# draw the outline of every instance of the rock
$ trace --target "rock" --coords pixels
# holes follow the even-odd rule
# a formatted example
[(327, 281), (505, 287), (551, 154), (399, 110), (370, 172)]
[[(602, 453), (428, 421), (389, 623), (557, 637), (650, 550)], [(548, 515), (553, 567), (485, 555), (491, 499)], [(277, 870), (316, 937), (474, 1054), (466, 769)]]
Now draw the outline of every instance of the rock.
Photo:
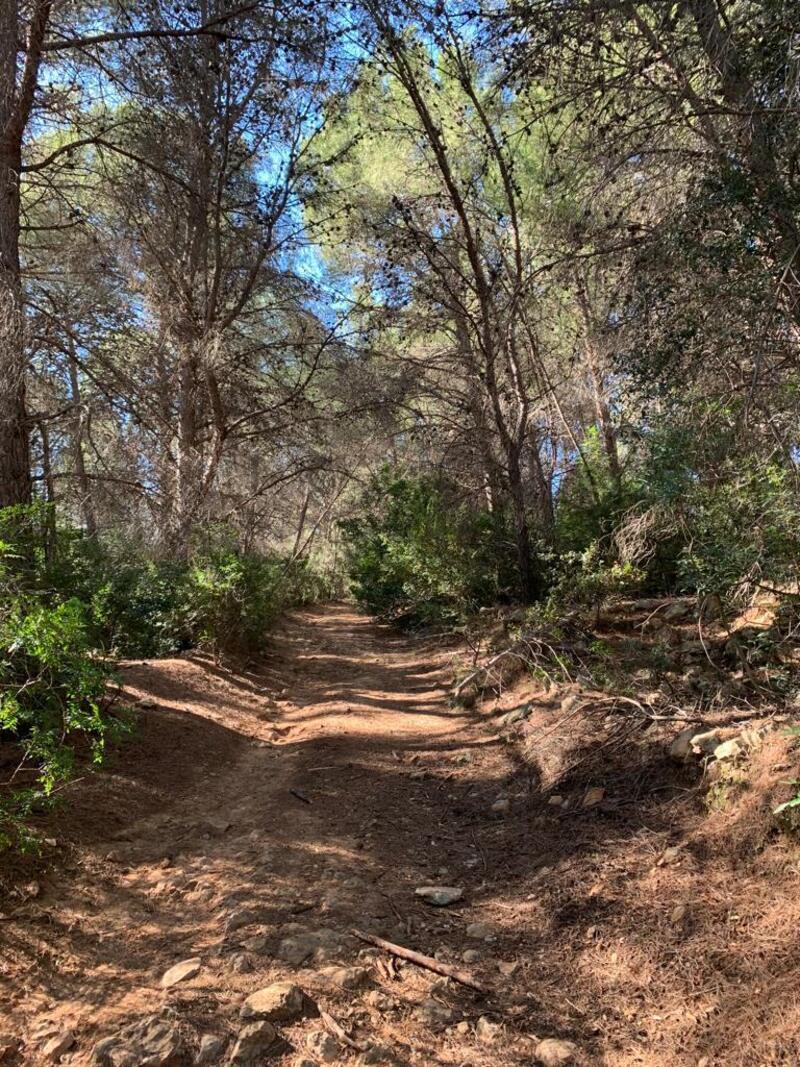
[(397, 1002), (378, 989), (376, 989), (367, 993), (363, 999), (366, 1005), (382, 1012), (394, 1010), (397, 1006)]
[(309, 935), (303, 935), (296, 937), (284, 938), (280, 943), (276, 953), (277, 957), (283, 960), (291, 966), (297, 968), (307, 961), (316, 951), (318, 943)]
[(432, 1029), (438, 1029), (444, 1027), (453, 1021), (454, 1015), (452, 1009), (432, 999), (426, 999), (415, 1009), (414, 1014), (416, 1019)]
[(469, 949), (463, 952), (462, 957), (463, 962), (470, 964), (474, 964), (481, 961), (483, 955), (479, 950)]
[(510, 800), (507, 798), (500, 798), (491, 805), (491, 813), (499, 815), (506, 815), (510, 810)]
[(713, 730), (695, 734), (691, 743), (692, 750), (695, 754), (704, 755), (712, 755), (714, 751), (719, 745), (721, 741), (718, 731)]
[(59, 1060), (62, 1054), (68, 1051), (75, 1043), (75, 1038), (72, 1031), (66, 1030), (50, 1038), (42, 1048), (42, 1055), (44, 1059), (55, 1062)]
[(469, 924), (466, 928), (466, 933), (467, 937), (477, 940), (489, 940), (493, 935), (493, 929), (490, 924), (483, 922), (476, 922)]
[(532, 709), (530, 703), (526, 703), (520, 707), (515, 708), (501, 716), (498, 721), (500, 725), (509, 726), (524, 720), (530, 715)]
[(602, 802), (605, 795), (605, 788), (596, 786), (588, 789), (583, 798), (582, 805), (584, 809), (592, 808)]
[(686, 917), (688, 912), (687, 906), (682, 903), (678, 903), (673, 909), (670, 916), (670, 920), (673, 925), (678, 925), (682, 924)]
[(187, 959), (176, 964), (169, 968), (164, 974), (161, 979), (161, 987), (165, 989), (170, 988), (180, 982), (188, 980), (196, 976), (199, 972), (202, 961), (200, 957), (196, 957)]
[(255, 969), (251, 957), (246, 953), (236, 953), (230, 957), (230, 965), (234, 973), (243, 974), (252, 973)]
[(221, 1062), (223, 1052), (227, 1043), (227, 1039), (219, 1035), (210, 1034), (206, 1034), (202, 1036), (198, 1053), (195, 1059), (195, 1063), (196, 1067), (214, 1067)]
[(257, 935), (243, 939), (240, 943), (242, 948), (247, 951), (256, 954), (262, 954), (266, 952), (268, 947), (268, 938), (263, 935)]
[(481, 1016), (478, 1020), (475, 1027), (475, 1033), (478, 1040), (484, 1044), (492, 1044), (500, 1037), (501, 1031), (501, 1027), (486, 1016)]
[(360, 1055), (355, 1062), (356, 1067), (392, 1067), (398, 1062), (392, 1050), (386, 1047), (376, 1044)]
[(247, 1067), (260, 1063), (262, 1059), (270, 1054), (270, 1050), (274, 1048), (276, 1053), (281, 1052), (281, 1046), (277, 1041), (278, 1035), (276, 1029), (270, 1022), (262, 1020), (248, 1025), (240, 1031), (230, 1057), (229, 1063), (238, 1067)]
[(345, 946), (341, 935), (335, 931), (325, 928), (310, 932), (296, 924), (288, 924), (282, 928), (282, 933), (291, 935), (282, 939), (276, 953), (277, 957), (295, 967), (299, 967), (311, 957), (320, 963), (335, 959), (343, 953)]
[(577, 1062), (578, 1048), (573, 1042), (552, 1038), (548, 1038), (538, 1042), (534, 1050), (534, 1060), (543, 1067), (567, 1067)]
[(241, 1018), (266, 1020), (275, 1023), (291, 1022), (307, 1014), (312, 1003), (299, 986), (289, 982), (277, 982), (254, 992), (245, 1001), (240, 1011)]
[(719, 761), (723, 760), (734, 759), (742, 754), (742, 745), (735, 739), (729, 739), (718, 745), (713, 751), (714, 758)]
[(342, 1049), (338, 1042), (330, 1035), (324, 1031), (311, 1031), (306, 1038), (306, 1047), (318, 1060), (324, 1063), (336, 1063), (342, 1055)]
[(548, 806), (557, 807), (561, 807), (564, 800), (563, 796), (556, 794), (549, 797), (547, 802)]
[(669, 756), (674, 760), (680, 762), (686, 761), (692, 755), (692, 741), (699, 732), (696, 726), (692, 726), (684, 729), (679, 732), (673, 740), (669, 747)]
[(670, 623), (681, 619), (688, 618), (691, 614), (691, 608), (688, 604), (681, 602), (675, 602), (667, 607), (663, 613), (663, 619)]
[(660, 867), (670, 865), (675, 862), (681, 857), (682, 851), (682, 847), (679, 845), (675, 845), (666, 848), (657, 861), (656, 866)]
[(178, 1028), (169, 1020), (154, 1015), (145, 1017), (120, 1029), (116, 1036), (98, 1042), (93, 1051), (93, 1062), (104, 1067), (183, 1067), (189, 1060)]
[(258, 916), (251, 910), (242, 908), (234, 910), (229, 914), (225, 923), (225, 933), (231, 933), (243, 927), (254, 924), (258, 922)]
[(446, 906), (454, 903), (463, 898), (463, 888), (448, 886), (423, 886), (415, 889), (415, 894), (426, 902), (434, 906)]
[(340, 967), (338, 968), (326, 968), (322, 973), (335, 985), (347, 991), (359, 991), (368, 989), (374, 984), (369, 969), (362, 967)]
[(506, 977), (512, 977), (520, 969), (520, 963), (517, 959), (513, 961), (499, 961), (497, 965), (499, 972)]

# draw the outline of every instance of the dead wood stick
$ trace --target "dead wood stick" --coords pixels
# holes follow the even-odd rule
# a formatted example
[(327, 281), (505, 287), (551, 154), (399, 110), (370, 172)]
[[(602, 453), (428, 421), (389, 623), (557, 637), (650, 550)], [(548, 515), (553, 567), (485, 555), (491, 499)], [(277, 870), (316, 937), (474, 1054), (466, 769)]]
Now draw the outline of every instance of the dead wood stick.
[(366, 1051), (366, 1045), (362, 1043), (355, 1041), (349, 1036), (338, 1022), (328, 1013), (321, 1009), (319, 1013), (321, 1022), (329, 1032), (347, 1046), (357, 1051), (362, 1052)]
[(455, 981), (485, 995), (489, 991), (473, 979), (471, 975), (462, 970), (415, 951), (385, 940), (372, 934), (365, 933), (356, 929), (352, 929), (351, 933), (360, 940), (373, 945), (391, 954)]

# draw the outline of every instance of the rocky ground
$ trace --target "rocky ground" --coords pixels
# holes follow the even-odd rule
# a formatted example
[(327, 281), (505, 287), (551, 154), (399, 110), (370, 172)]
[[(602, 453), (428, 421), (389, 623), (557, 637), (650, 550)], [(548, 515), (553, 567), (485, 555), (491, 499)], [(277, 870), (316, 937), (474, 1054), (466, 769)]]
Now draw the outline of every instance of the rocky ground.
[[(45, 855), (5, 871), (0, 931), (0, 1062), (14, 1066), (53, 1063), (115, 1067), (228, 1064), (312, 1067), (321, 1063), (489, 1065), (743, 1065), (800, 1063), (798, 848), (768, 817), (798, 764), (773, 715), (715, 725), (632, 718), (621, 731), (619, 713), (598, 716), (573, 686), (563, 690), (524, 678), (471, 710), (451, 706), (453, 664), (464, 651), (429, 638), (401, 635), (338, 604), (296, 614), (281, 625), (265, 662), (232, 672), (201, 656), (125, 665), (122, 682), (139, 710), (135, 733), (106, 766), (71, 785), (64, 810), (41, 821)], [(370, 942), (372, 936), (428, 956), (423, 967)]]

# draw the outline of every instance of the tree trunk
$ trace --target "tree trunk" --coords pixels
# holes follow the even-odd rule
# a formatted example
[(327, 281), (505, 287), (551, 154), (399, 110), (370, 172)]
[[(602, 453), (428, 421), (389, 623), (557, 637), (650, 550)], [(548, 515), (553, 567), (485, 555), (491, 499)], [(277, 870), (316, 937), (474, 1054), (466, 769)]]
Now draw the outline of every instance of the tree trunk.
[(21, 131), (18, 120), (17, 77), (18, 10), (16, 0), (4, 0), (0, 5), (0, 507), (31, 503), (29, 426), (27, 417), (25, 386), (26, 366), (19, 250), (20, 210)]
[(592, 387), (595, 410), (610, 473), (617, 496), (621, 498), (622, 476), (616, 432), (612, 418), (602, 374), (600, 355), (597, 350), (595, 325), (585, 287), (578, 281), (578, 301), (584, 328), (584, 356)]
[(70, 341), (69, 363), (70, 397), (74, 410), (74, 419), (72, 433), (73, 458), (77, 486), (80, 497), (80, 508), (87, 535), (93, 539), (97, 536), (97, 522), (90, 484), (87, 475), (83, 447), (83, 443), (86, 415), (82, 404), (77, 359), (74, 348), (74, 343)]
[(541, 579), (534, 561), (525, 498), (522, 472), (519, 455), (515, 449), (509, 457), (508, 472), (509, 491), (513, 516), (515, 545), (521, 597), (525, 603), (532, 603), (541, 595)]

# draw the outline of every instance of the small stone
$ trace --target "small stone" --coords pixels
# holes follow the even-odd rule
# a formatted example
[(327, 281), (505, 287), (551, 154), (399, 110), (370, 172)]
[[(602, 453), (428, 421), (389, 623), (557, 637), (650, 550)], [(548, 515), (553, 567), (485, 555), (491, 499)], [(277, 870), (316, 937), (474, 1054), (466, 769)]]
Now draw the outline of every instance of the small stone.
[(239, 1033), (229, 1061), (231, 1065), (238, 1067), (247, 1067), (267, 1055), (271, 1047), (275, 1045), (278, 1034), (275, 1028), (270, 1022), (262, 1020), (250, 1024), (242, 1029)]
[(475, 922), (468, 925), (466, 929), (466, 933), (467, 937), (477, 940), (487, 940), (493, 936), (493, 928), (488, 923), (482, 922)]
[(480, 962), (483, 954), (479, 950), (473, 949), (468, 949), (463, 952), (462, 957), (463, 962), (470, 964), (474, 964)]
[(675, 602), (668, 606), (663, 613), (664, 620), (671, 622), (687, 618), (691, 613), (691, 609), (688, 604), (680, 602)]
[(243, 974), (253, 973), (254, 969), (254, 964), (250, 956), (246, 953), (235, 953), (230, 958), (230, 965), (234, 973)]
[(185, 1062), (185, 1052), (180, 1031), (174, 1023), (157, 1015), (151, 1015), (142, 1018), (120, 1029), (115, 1036), (98, 1042), (93, 1051), (92, 1062), (106, 1067), (172, 1067)]
[(470, 1032), (470, 1024), (465, 1020), (463, 1020), (457, 1024), (455, 1028), (456, 1032), (460, 1034), (465, 1035)]
[(323, 1031), (313, 1031), (306, 1036), (306, 1047), (317, 1059), (324, 1063), (335, 1063), (342, 1056), (342, 1049), (338, 1042), (330, 1035)]
[(742, 753), (742, 747), (736, 739), (730, 739), (721, 743), (714, 749), (713, 754), (715, 759), (720, 760), (734, 759)]
[(195, 1059), (195, 1063), (196, 1067), (213, 1067), (220, 1063), (221, 1057), (227, 1042), (225, 1038), (219, 1035), (206, 1034), (202, 1036), (198, 1053)]
[(335, 985), (347, 991), (358, 991), (368, 989), (373, 983), (370, 971), (363, 967), (342, 967), (338, 968), (326, 968), (322, 973)]
[(494, 802), (491, 806), (491, 813), (499, 815), (505, 815), (509, 813), (510, 809), (510, 800), (505, 797)]
[(675, 845), (665, 849), (659, 858), (656, 864), (659, 867), (669, 865), (675, 862), (680, 858), (682, 850), (680, 845)]
[(311, 1003), (299, 986), (289, 982), (278, 982), (254, 992), (245, 1001), (240, 1011), (240, 1016), (244, 1019), (259, 1019), (274, 1022), (292, 1022), (307, 1013)]
[(702, 733), (697, 733), (692, 737), (691, 746), (693, 752), (700, 755), (712, 755), (721, 742), (718, 731), (713, 730)]
[(688, 910), (687, 906), (682, 903), (678, 903), (673, 909), (670, 916), (670, 921), (675, 925), (681, 924), (687, 916)]
[(61, 1055), (69, 1050), (75, 1043), (75, 1038), (72, 1031), (68, 1030), (60, 1033), (54, 1036), (47, 1041), (42, 1050), (42, 1054), (45, 1059), (56, 1062), (60, 1059)]
[(371, 1046), (368, 1050), (361, 1054), (355, 1062), (357, 1067), (392, 1067), (399, 1062), (390, 1048), (376, 1044)]
[(517, 959), (513, 961), (499, 961), (497, 965), (499, 972), (506, 977), (513, 977), (520, 967), (520, 963)]
[(194, 957), (180, 962), (174, 965), (165, 972), (161, 979), (161, 987), (165, 989), (169, 988), (183, 981), (189, 980), (197, 975), (200, 969), (202, 961), (200, 957)]
[(247, 951), (257, 954), (262, 954), (266, 952), (268, 945), (268, 938), (263, 935), (258, 935), (246, 938), (241, 941), (241, 947)]
[(686, 761), (692, 753), (692, 741), (698, 733), (698, 728), (693, 726), (684, 729), (676, 735), (669, 747), (669, 756), (674, 760), (680, 762)]
[(603, 799), (605, 795), (605, 788), (596, 786), (588, 789), (583, 798), (582, 805), (584, 809), (592, 808), (600, 803)]
[(453, 1011), (448, 1007), (432, 999), (426, 999), (415, 1009), (414, 1014), (417, 1019), (428, 1027), (435, 1029), (442, 1028), (453, 1021)]
[(236, 909), (229, 914), (225, 923), (225, 929), (226, 933), (231, 933), (243, 927), (254, 924), (258, 921), (258, 916), (250, 910), (246, 909)]
[(578, 1054), (578, 1048), (573, 1042), (552, 1038), (548, 1038), (539, 1042), (534, 1049), (534, 1060), (543, 1067), (568, 1067), (576, 1062)]
[(433, 906), (446, 906), (454, 903), (460, 900), (463, 896), (463, 888), (448, 886), (423, 886), (415, 889), (415, 894)]
[(532, 708), (531, 703), (526, 703), (520, 707), (512, 709), (501, 716), (498, 721), (500, 725), (507, 726), (513, 725), (525, 719), (530, 715)]
[(492, 1044), (500, 1037), (501, 1027), (486, 1016), (481, 1016), (478, 1020), (475, 1027), (475, 1033), (478, 1040), (484, 1044)]
[(549, 797), (547, 802), (548, 806), (557, 807), (561, 807), (564, 800), (563, 796), (558, 794), (554, 794)]

